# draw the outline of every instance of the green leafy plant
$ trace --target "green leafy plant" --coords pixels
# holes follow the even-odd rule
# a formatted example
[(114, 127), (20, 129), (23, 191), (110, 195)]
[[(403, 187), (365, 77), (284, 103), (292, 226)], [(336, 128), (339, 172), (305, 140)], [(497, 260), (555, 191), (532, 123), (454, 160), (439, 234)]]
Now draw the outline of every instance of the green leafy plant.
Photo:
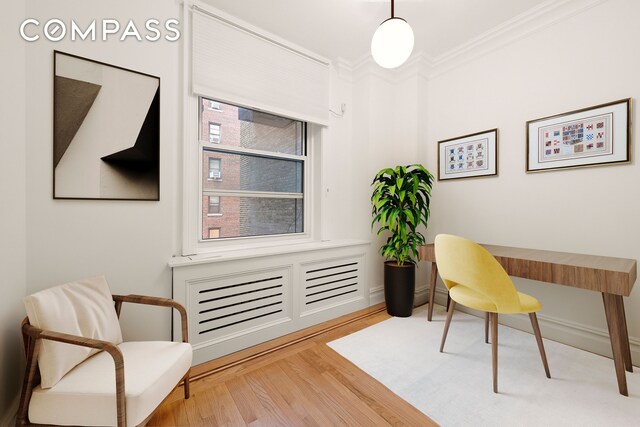
[(380, 226), (376, 234), (381, 235), (385, 230), (391, 231), (391, 235), (380, 249), (380, 254), (389, 259), (395, 259), (400, 266), (407, 262), (416, 264), (418, 259), (418, 246), (425, 244), (425, 238), (417, 229), (422, 223), (426, 228), (430, 213), (430, 203), (433, 175), (420, 164), (414, 164), (406, 166), (398, 166), (394, 169), (386, 168), (377, 173), (371, 185), (375, 188), (371, 197), (373, 221), (371, 225), (372, 230), (377, 222)]

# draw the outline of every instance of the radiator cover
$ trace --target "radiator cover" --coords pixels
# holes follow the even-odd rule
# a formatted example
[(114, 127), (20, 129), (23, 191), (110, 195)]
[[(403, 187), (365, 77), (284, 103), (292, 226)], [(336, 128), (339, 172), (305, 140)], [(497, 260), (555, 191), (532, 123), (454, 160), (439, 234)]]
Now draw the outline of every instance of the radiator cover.
[[(270, 340), (369, 306), (369, 288), (366, 284), (364, 263), (366, 247), (361, 245), (240, 259), (214, 259), (210, 261), (173, 267), (173, 298), (184, 305), (188, 312), (190, 341), (194, 348), (194, 365)], [(173, 329), (176, 336), (180, 335), (180, 320), (174, 313)]]

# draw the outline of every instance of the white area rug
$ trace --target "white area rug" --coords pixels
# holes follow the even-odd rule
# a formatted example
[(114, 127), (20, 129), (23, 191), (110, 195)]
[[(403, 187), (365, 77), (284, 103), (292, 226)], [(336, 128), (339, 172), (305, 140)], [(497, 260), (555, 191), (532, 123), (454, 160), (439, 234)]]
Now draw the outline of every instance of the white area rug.
[(426, 306), (416, 310), (411, 318), (392, 318), (332, 342), (328, 345), (395, 393), (443, 426), (640, 426), (640, 368), (634, 368), (634, 373), (627, 373), (629, 398), (619, 394), (612, 360), (548, 340), (544, 341), (552, 379), (546, 378), (534, 336), (505, 326), (499, 326), (498, 377), (499, 394), (492, 393), (491, 346), (484, 343), (484, 320), (456, 311), (452, 321), (443, 354), (438, 351), (446, 313), (443, 307), (436, 305), (432, 322), (426, 322)]

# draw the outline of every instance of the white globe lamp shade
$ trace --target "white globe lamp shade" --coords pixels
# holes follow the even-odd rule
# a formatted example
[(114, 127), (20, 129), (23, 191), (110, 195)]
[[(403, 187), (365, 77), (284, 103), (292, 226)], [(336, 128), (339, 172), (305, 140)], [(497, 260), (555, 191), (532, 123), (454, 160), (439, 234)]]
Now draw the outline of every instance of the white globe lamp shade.
[(414, 35), (410, 26), (404, 19), (395, 17), (386, 20), (379, 26), (373, 36), (371, 46), (371, 52), (375, 62), (384, 68), (392, 69), (401, 65), (410, 57), (414, 44)]

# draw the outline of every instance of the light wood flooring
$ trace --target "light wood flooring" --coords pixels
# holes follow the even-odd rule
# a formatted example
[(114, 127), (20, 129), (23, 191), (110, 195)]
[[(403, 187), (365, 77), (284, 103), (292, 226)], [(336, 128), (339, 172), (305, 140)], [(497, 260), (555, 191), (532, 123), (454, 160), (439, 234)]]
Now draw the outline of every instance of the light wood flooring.
[[(401, 426), (437, 426), (433, 421), (327, 346), (326, 343), (389, 318), (385, 311), (377, 311), (344, 324), (334, 322), (290, 337), (291, 345), (279, 343), (267, 354), (251, 357), (251, 351), (221, 359), (217, 368), (213, 365), (193, 369), (195, 376), (201, 377), (191, 383), (191, 398), (184, 401), (182, 387), (175, 390), (146, 425), (151, 426)], [(216, 370), (214, 374), (202, 377), (204, 368)], [(268, 349), (269, 343), (261, 346)]]

